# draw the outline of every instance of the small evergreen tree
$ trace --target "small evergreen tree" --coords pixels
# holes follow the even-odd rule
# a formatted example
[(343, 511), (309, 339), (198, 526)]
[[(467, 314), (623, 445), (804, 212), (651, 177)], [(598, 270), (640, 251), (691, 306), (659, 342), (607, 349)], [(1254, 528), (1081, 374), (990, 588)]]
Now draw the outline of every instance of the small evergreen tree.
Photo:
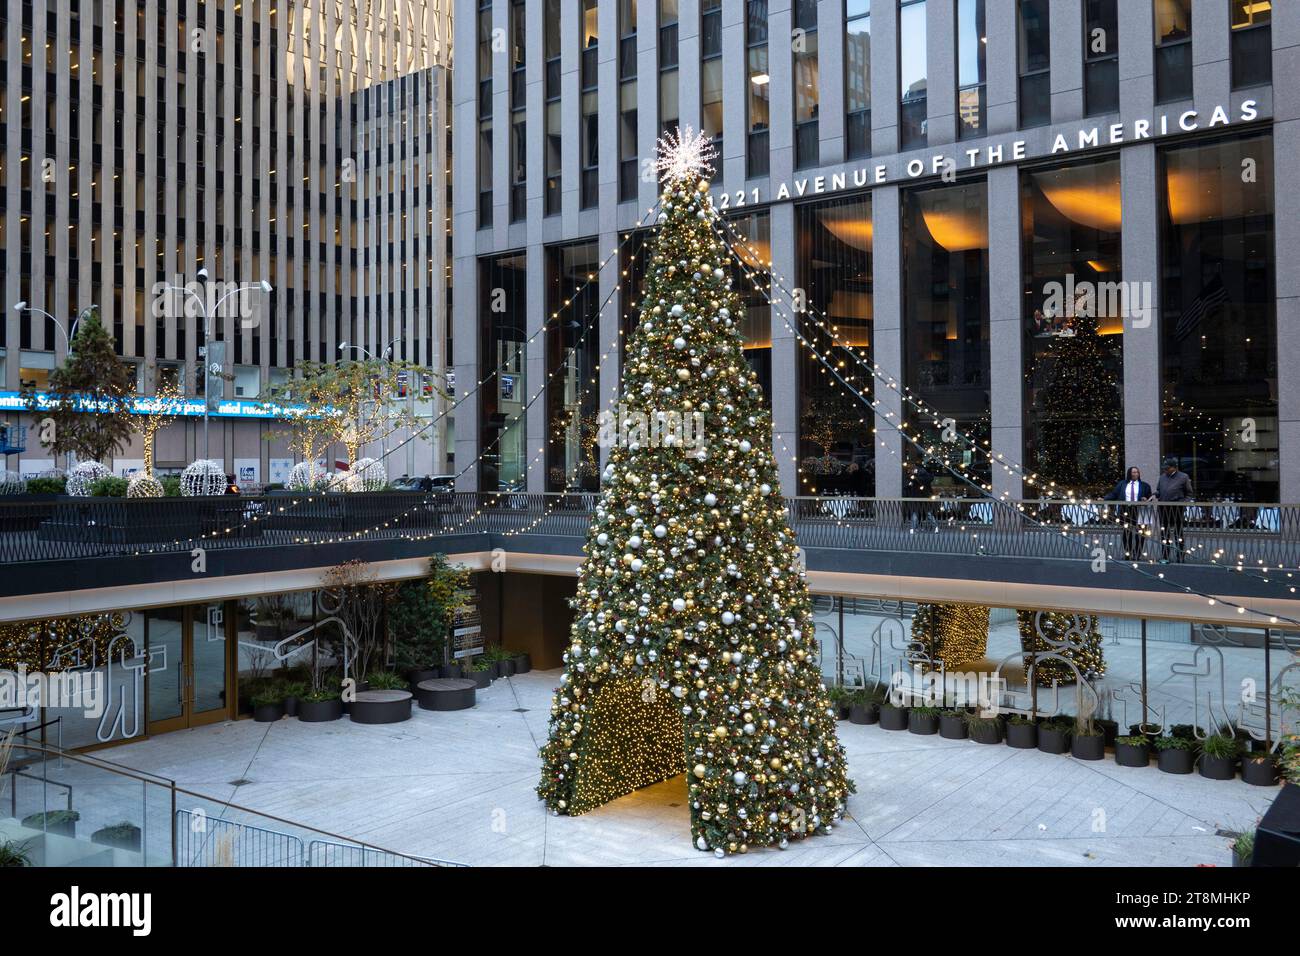
[(135, 381), (129, 368), (115, 353), (112, 340), (101, 324), (98, 311), (94, 309), (80, 322), (69, 354), (62, 367), (52, 372), (46, 390), (49, 406), (40, 408), (34, 390), (28, 390), (25, 399), (28, 409), (53, 422), (52, 440), (48, 447), (54, 455), (72, 453), (80, 460), (103, 461), (128, 442), (134, 429), (133, 403), (135, 395)]

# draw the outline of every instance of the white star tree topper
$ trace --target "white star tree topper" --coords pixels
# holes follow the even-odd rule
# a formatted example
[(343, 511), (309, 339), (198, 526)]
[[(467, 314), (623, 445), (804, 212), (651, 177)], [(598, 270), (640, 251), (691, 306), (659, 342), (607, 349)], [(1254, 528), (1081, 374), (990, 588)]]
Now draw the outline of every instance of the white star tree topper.
[(701, 132), (695, 132), (689, 124), (683, 128), (666, 133), (658, 139), (656, 167), (664, 181), (670, 184), (711, 177), (713, 171), (712, 162), (717, 156), (716, 147), (711, 139)]

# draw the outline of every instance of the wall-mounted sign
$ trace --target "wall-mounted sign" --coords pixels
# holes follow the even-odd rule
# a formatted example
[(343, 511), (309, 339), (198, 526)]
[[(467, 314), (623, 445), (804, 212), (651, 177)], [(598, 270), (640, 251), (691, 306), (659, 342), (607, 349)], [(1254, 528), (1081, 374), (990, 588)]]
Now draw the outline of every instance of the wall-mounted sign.
[[(251, 400), (233, 399), (217, 401), (211, 414), (215, 417), (223, 417), (257, 419), (277, 419), (301, 416), (304, 412), (303, 406), (283, 406)], [(203, 417), (206, 405), (201, 397), (170, 402), (169, 410), (171, 414), (181, 417)], [(14, 391), (0, 391), (0, 412), (23, 412), (29, 411), (22, 392)], [(164, 403), (154, 397), (141, 397), (134, 398), (131, 410), (135, 414), (143, 414), (158, 411)], [(52, 406), (46, 393), (36, 393), (36, 412), (47, 410)], [(78, 403), (78, 411), (94, 411), (90, 402)]]
[(477, 588), (471, 585), (468, 589), (455, 592), (458, 608), (453, 617), (452, 641), (453, 655), (455, 659), (467, 658), (483, 653), (485, 648), (479, 604), (479, 594)]

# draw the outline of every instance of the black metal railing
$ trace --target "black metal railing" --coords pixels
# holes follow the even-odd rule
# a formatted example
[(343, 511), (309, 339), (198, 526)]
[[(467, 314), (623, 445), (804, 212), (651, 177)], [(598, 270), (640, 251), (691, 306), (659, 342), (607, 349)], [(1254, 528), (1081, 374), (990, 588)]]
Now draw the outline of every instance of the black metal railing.
[[(412, 538), (431, 541), (450, 534), (523, 534), (581, 538), (587, 532), (597, 493), (376, 492), (372, 493), (274, 493), (262, 496), (144, 499), (63, 498), (43, 501), (0, 503), (0, 564), (185, 552), (196, 549), (258, 548)], [(786, 499), (787, 515), (802, 547), (963, 555), (1096, 560), (1099, 547), (1110, 561), (1130, 558), (1245, 567), (1294, 567), (1300, 564), (1300, 504), (1213, 502), (1122, 507), (1106, 501), (802, 497)]]

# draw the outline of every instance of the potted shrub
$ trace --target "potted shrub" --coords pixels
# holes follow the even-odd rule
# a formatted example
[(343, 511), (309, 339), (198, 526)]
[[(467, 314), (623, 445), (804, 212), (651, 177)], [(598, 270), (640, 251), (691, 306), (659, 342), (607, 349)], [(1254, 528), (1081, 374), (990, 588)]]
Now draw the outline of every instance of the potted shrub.
[(444, 678), (459, 679), (467, 676), (463, 663), (459, 661), (455, 661), (444, 665), (440, 668), (440, 676)]
[(0, 841), (0, 868), (12, 868), (27, 867), (32, 865), (29, 848), (29, 843), (10, 840)]
[(377, 690), (407, 690), (407, 682), (402, 676), (390, 671), (383, 670), (370, 673), (367, 678), (368, 689)]
[(908, 729), (911, 733), (921, 735), (932, 735), (938, 732), (940, 713), (940, 708), (932, 706), (920, 706), (911, 708), (908, 714)]
[(255, 694), (251, 699), (253, 710), (253, 720), (259, 722), (275, 722), (285, 715), (284, 700), (284, 695), (279, 688), (270, 687)]
[(879, 716), (879, 709), (878, 704), (864, 688), (857, 688), (849, 693), (848, 697), (849, 711), (849, 718), (852, 723), (862, 725), (876, 724)]
[(1248, 784), (1260, 786), (1276, 786), (1280, 775), (1278, 761), (1274, 754), (1264, 751), (1248, 753), (1242, 757), (1242, 778)]
[(1073, 719), (1058, 715), (1041, 723), (1038, 729), (1038, 749), (1043, 752), (1051, 754), (1063, 754), (1068, 750), (1074, 724)]
[(944, 710), (940, 715), (939, 730), (941, 737), (948, 739), (966, 739), (968, 735), (967, 712), (960, 709)]
[(1183, 736), (1172, 735), (1157, 737), (1153, 743), (1157, 756), (1157, 768), (1164, 772), (1176, 774), (1188, 774), (1192, 773), (1196, 750), (1196, 741)]
[(1006, 742), (1008, 746), (1017, 749), (1034, 749), (1038, 743), (1037, 724), (1033, 718), (1023, 715), (1013, 714), (1008, 717), (1006, 723)]
[(967, 714), (968, 737), (973, 741), (983, 744), (998, 744), (1002, 742), (1003, 736), (1003, 721), (998, 717), (983, 717), (976, 713)]
[(1233, 867), (1250, 867), (1253, 853), (1255, 833), (1251, 832), (1239, 834), (1235, 839), (1232, 846), (1233, 852)]
[(1199, 763), (1199, 772), (1205, 778), (1219, 780), (1235, 779), (1237, 762), (1241, 754), (1242, 744), (1236, 737), (1215, 732), (1202, 742)]
[(297, 716), (302, 697), (307, 693), (308, 688), (306, 683), (301, 681), (294, 681), (285, 684), (282, 689), (284, 714), (292, 718)]
[(475, 682), (477, 688), (488, 688), (495, 674), (494, 662), (488, 661), (480, 656), (473, 663), (467, 676)]
[(531, 662), (530, 655), (526, 652), (509, 652), (514, 668), (514, 674), (517, 675), (528, 673), (531, 669)]
[(513, 676), (515, 672), (513, 655), (503, 649), (499, 646), (495, 646), (489, 650), (489, 654), (496, 667), (497, 677), (508, 677)]
[(92, 842), (128, 851), (139, 852), (142, 844), (140, 827), (125, 820), (116, 824), (104, 827), (94, 832), (91, 837)]
[(303, 722), (325, 722), (341, 719), (343, 712), (342, 700), (338, 688), (323, 688), (315, 691), (309, 691), (300, 698), (298, 710), (298, 719)]
[(1146, 735), (1137, 734), (1117, 738), (1115, 745), (1115, 763), (1120, 766), (1131, 767), (1145, 767), (1149, 766), (1150, 742)]
[(76, 837), (76, 824), (80, 817), (79, 813), (74, 810), (55, 810), (35, 813), (23, 818), (22, 825), (27, 828), (39, 830), (72, 838)]
[(1093, 720), (1084, 720), (1076, 723), (1071, 739), (1070, 753), (1074, 758), (1084, 760), (1103, 760), (1105, 753), (1105, 741), (1104, 732)]
[(893, 731), (902, 731), (908, 729), (908, 708), (904, 706), (896, 706), (886, 697), (879, 705), (879, 723), (882, 729)]
[(851, 706), (850, 699), (850, 690), (840, 685), (834, 685), (827, 689), (827, 697), (831, 708), (835, 715), (837, 720), (845, 720), (849, 718)]

